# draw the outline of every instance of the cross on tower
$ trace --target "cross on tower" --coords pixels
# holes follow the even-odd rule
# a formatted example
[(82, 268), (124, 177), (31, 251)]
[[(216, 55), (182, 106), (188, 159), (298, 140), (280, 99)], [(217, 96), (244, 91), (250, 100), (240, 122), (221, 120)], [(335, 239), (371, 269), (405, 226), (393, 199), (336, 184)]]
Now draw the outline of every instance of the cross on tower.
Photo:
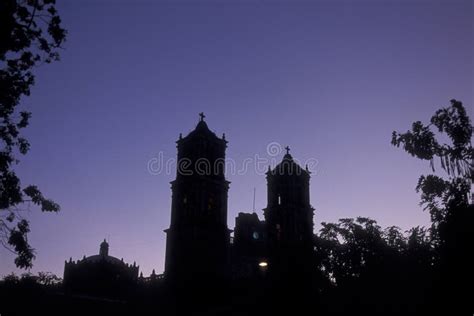
[(285, 148), (287, 156), (289, 154), (290, 148), (291, 147), (287, 146)]
[(205, 117), (204, 113), (202, 111), (200, 114), (199, 112), (200, 120), (201, 121), (203, 121)]

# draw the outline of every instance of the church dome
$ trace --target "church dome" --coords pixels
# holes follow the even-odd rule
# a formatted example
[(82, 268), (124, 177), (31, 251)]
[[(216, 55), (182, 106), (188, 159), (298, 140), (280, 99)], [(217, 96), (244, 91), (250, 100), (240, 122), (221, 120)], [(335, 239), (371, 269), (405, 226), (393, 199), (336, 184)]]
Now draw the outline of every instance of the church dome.
[(99, 254), (89, 256), (75, 262), (71, 259), (65, 263), (63, 282), (64, 286), (69, 291), (80, 293), (84, 293), (88, 295), (109, 296), (119, 295), (135, 284), (138, 278), (139, 267), (134, 263), (130, 265), (119, 259), (108, 254), (109, 244), (105, 239), (100, 245), (100, 250)]
[(87, 257), (80, 262), (85, 262), (89, 263), (96, 262), (104, 261), (115, 265), (125, 265), (125, 263), (119, 259), (115, 257), (111, 256), (93, 255), (88, 257)]
[(86, 257), (77, 263), (95, 263), (104, 262), (109, 263), (115, 265), (126, 265), (123, 261), (115, 257), (109, 255), (109, 244), (105, 239), (101, 242), (100, 247), (99, 254)]

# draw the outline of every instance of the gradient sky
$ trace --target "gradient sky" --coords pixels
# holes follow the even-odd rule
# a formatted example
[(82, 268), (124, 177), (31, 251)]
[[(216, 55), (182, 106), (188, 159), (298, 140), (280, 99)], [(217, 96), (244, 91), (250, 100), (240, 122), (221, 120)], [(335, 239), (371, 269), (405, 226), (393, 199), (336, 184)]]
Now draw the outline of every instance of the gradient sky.
[[(175, 174), (150, 174), (147, 163), (162, 152), (164, 159), (176, 157), (175, 142), (180, 132), (185, 134), (195, 127), (199, 112), (205, 111), (209, 127), (219, 135), (225, 132), (229, 145), (226, 155), (239, 165), (256, 154), (267, 158), (266, 147), (272, 141), (291, 146), (293, 156), (303, 161), (312, 158), (319, 160), (311, 181), (311, 202), (316, 209), (315, 220), (317, 229), (322, 221), (334, 221), (343, 217), (367, 216), (376, 219), (381, 226), (396, 225), (403, 229), (428, 224), (429, 216), (418, 206), (419, 198), (414, 190), (419, 174), (429, 171), (427, 164), (390, 145), (392, 130), (406, 131), (414, 120), (428, 120), (434, 111), (455, 98), (463, 101), (473, 117), (473, 1), (468, 1), (238, 1), (71, 1), (59, 1), (58, 8), (69, 34), (60, 62), (37, 68), (37, 82), (31, 96), (22, 100), (23, 106), (33, 112), (32, 124), (25, 133), (33, 147), (17, 167), (24, 185), (37, 184), (46, 196), (53, 198), (63, 207), (59, 214), (42, 214), (32, 206), (28, 216), (31, 221), (30, 243), (38, 251), (32, 272), (51, 271), (62, 276), (64, 260), (98, 253), (99, 242), (109, 238), (111, 254), (128, 262), (136, 261), (147, 276), (154, 267), (158, 273), (163, 271), (166, 229), (170, 218), (170, 182)], [(256, 208), (260, 218), (266, 203), (266, 180), (252, 169), (242, 175), (230, 175), (228, 224), (232, 229), (237, 212), (252, 210), (253, 188), (256, 187)], [(0, 276), (15, 270), (12, 254), (0, 248)]]

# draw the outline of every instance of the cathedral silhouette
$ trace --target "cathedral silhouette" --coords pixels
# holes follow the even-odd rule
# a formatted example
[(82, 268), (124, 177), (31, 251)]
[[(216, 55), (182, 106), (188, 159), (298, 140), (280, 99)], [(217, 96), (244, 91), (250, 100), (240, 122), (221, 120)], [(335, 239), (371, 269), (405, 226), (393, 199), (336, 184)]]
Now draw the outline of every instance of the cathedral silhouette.
[(238, 213), (234, 231), (227, 227), (229, 181), (225, 178), (225, 156), (228, 143), (224, 135), (219, 137), (209, 129), (201, 112), (197, 127), (184, 137), (180, 134), (177, 144), (177, 164), (176, 179), (171, 182), (171, 222), (166, 231), (166, 253), (164, 274), (157, 277), (154, 270), (150, 278), (138, 277), (138, 268), (135, 264), (131, 265), (108, 255), (108, 245), (105, 240), (101, 245), (99, 254), (75, 262), (71, 261), (65, 263), (64, 282), (67, 289), (86, 293), (93, 290), (107, 295), (107, 288), (116, 290), (128, 287), (132, 283), (147, 280), (158, 280), (171, 289), (193, 289), (197, 287), (217, 288), (243, 280), (270, 280), (273, 287), (295, 285), (299, 288), (311, 285), (314, 259), (313, 209), (310, 203), (310, 172), (297, 164), (286, 146), (286, 153), (280, 163), (266, 173), (267, 185), (267, 205), (264, 210), (264, 221), (255, 213)]
[(82, 260), (73, 261), (72, 258), (65, 262), (63, 284), (66, 291), (74, 293), (75, 292), (86, 293), (90, 295), (107, 296), (116, 296), (127, 293), (132, 290), (138, 279), (138, 274), (139, 268), (134, 261), (133, 265), (126, 263), (122, 260), (109, 255), (109, 245), (105, 239), (100, 245), (99, 254), (86, 257), (84, 256)]

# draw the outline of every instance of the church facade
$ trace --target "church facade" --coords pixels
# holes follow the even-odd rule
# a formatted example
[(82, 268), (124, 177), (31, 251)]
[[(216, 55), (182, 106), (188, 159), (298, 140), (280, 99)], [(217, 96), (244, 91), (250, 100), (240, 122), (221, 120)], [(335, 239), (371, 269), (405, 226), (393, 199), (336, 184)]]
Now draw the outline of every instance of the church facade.
[(172, 284), (186, 284), (216, 280), (245, 279), (266, 276), (286, 282), (285, 277), (298, 281), (308, 275), (313, 267), (313, 218), (314, 210), (311, 206), (309, 186), (310, 172), (300, 167), (289, 153), (289, 147), (280, 164), (267, 172), (267, 206), (264, 210), (264, 220), (259, 220), (257, 213), (239, 213), (236, 222), (233, 239), (227, 226), (227, 206), (229, 183), (225, 178), (225, 152), (227, 145), (225, 135), (218, 137), (210, 130), (202, 113), (196, 128), (185, 137), (180, 136), (177, 142), (177, 170), (176, 179), (171, 183), (172, 197), (170, 227), (165, 231), (167, 235), (165, 271), (165, 279)]
[(250, 280), (270, 280), (276, 284), (305, 283), (315, 269), (314, 260), (313, 208), (310, 203), (310, 171), (299, 166), (290, 154), (289, 148), (280, 163), (266, 173), (267, 185), (267, 205), (261, 220), (255, 212), (248, 213), (240, 212), (236, 218), (234, 232), (227, 227), (229, 182), (225, 176), (225, 162), (227, 143), (224, 133), (220, 138), (210, 130), (202, 112), (195, 129), (185, 136), (180, 135), (177, 141), (177, 167), (175, 180), (171, 182), (171, 216), (169, 228), (165, 229), (166, 237), (165, 269), (163, 276), (154, 273), (149, 277), (138, 276), (139, 268), (136, 264), (130, 265), (109, 255), (109, 246), (105, 239), (100, 246), (100, 253), (77, 261), (66, 261), (64, 271), (64, 287), (72, 291), (98, 295), (118, 292), (122, 289), (131, 288), (141, 283), (165, 284), (171, 288), (200, 288), (204, 285), (209, 288), (217, 288), (235, 281)]

